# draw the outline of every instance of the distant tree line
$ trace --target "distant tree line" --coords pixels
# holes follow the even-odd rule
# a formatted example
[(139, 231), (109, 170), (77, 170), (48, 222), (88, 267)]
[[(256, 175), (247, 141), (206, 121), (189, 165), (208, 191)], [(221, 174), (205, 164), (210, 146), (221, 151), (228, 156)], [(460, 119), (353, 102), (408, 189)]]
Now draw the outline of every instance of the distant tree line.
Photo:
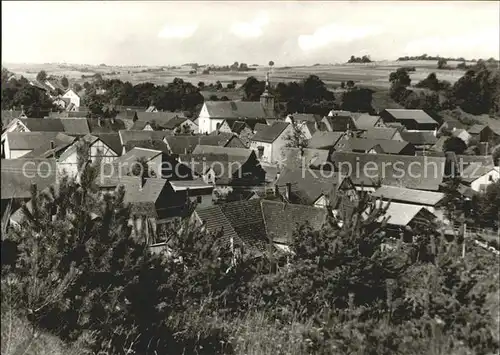
[[(356, 87), (353, 81), (349, 81), (340, 103), (336, 103), (334, 93), (328, 89), (325, 83), (317, 75), (312, 75), (299, 82), (294, 81), (285, 83), (281, 82), (271, 89), (271, 93), (275, 96), (278, 110), (285, 114), (299, 112), (303, 113), (326, 114), (332, 109), (337, 108), (358, 112), (372, 112), (372, 97), (373, 91), (369, 89)], [(254, 76), (248, 78), (242, 86), (244, 92), (243, 101), (258, 101), (265, 89), (265, 82), (257, 80)]]
[[(423, 54), (419, 56), (406, 56), (400, 57), (396, 60), (400, 61), (419, 60), (431, 60), (436, 61), (440, 59), (444, 59), (448, 61), (458, 61), (463, 62), (467, 61), (472, 62), (476, 62), (480, 60), (474, 59), (469, 60), (465, 59), (462, 57), (455, 58), (451, 57), (431, 56), (430, 56), (426, 54)], [(486, 61), (498, 61), (494, 58), (490, 58)]]
[(250, 71), (254, 71), (257, 69), (254, 67), (250, 67), (245, 63), (241, 63), (235, 62), (231, 65), (221, 66), (208, 66), (203, 72), (203, 74), (209, 74), (211, 71), (216, 72), (236, 71), (243, 72)]
[(433, 113), (446, 109), (452, 109), (459, 107), (465, 112), (473, 114), (481, 114), (500, 115), (500, 72), (489, 68), (485, 65), (478, 63), (474, 68), (470, 69), (453, 85), (446, 81), (439, 81), (434, 73), (429, 74), (427, 78), (415, 85), (415, 87), (429, 89), (426, 91), (417, 92), (408, 88), (411, 84), (411, 80), (407, 68), (400, 68), (390, 74), (389, 80), (391, 84), (390, 91), (390, 96), (397, 102), (409, 109), (423, 109)]
[[(158, 85), (148, 82), (133, 85), (129, 82), (124, 82), (118, 79), (103, 80), (92, 84), (85, 84), (87, 92), (83, 100), (93, 114), (101, 114), (105, 104), (125, 106), (131, 106), (146, 107), (153, 104), (158, 110), (169, 111), (187, 111), (192, 113), (200, 109), (203, 102), (203, 96), (199, 93), (200, 89), (196, 86), (179, 78), (175, 78), (172, 82), (165, 85)], [(102, 89), (105, 92), (97, 94), (98, 89)]]
[(368, 63), (372, 62), (369, 56), (365, 55), (361, 57), (359, 57), (351, 56), (347, 63)]

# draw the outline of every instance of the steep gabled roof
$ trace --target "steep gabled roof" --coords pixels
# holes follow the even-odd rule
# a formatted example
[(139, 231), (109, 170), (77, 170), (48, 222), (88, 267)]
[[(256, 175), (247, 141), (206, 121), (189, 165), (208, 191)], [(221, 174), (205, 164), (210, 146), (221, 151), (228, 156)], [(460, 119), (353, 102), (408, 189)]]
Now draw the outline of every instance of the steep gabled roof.
[(181, 136), (166, 136), (165, 138), (166, 142), (170, 149), (172, 154), (190, 154), (194, 150), (197, 145), (218, 146), (224, 147), (229, 143), (231, 139), (237, 138), (231, 133), (218, 132), (211, 135)]
[(236, 244), (241, 240), (232, 226), (230, 222), (226, 217), (222, 211), (221, 207), (218, 205), (202, 208), (196, 209), (194, 212), (201, 221), (205, 226), (207, 230), (212, 233), (217, 233), (222, 232), (222, 238), (224, 243), (230, 243), (231, 237)]
[(410, 143), (406, 142), (399, 141), (393, 140), (371, 139), (357, 138), (349, 138), (348, 140), (344, 140), (341, 145), (340, 143), (336, 146), (336, 150), (341, 151), (360, 151), (367, 152), (373, 149), (377, 146), (381, 148), (383, 153), (392, 154), (398, 154), (404, 150)]
[(129, 141), (143, 141), (152, 139), (153, 140), (162, 140), (171, 133), (164, 131), (154, 131), (132, 130), (121, 130), (117, 133), (119, 133), (121, 144), (124, 145)]
[(253, 200), (233, 202), (220, 205), (222, 211), (231, 224), (233, 228), (238, 235), (244, 242), (261, 250), (265, 250), (269, 244), (269, 241), (267, 237), (263, 214), (262, 215), (261, 200), (259, 199), (255, 199)]
[(389, 114), (397, 120), (413, 120), (420, 124), (437, 124), (437, 122), (423, 110), (415, 109), (385, 109), (384, 111), (388, 112)]
[(42, 118), (44, 119), (36, 118), (21, 118), (20, 121), (32, 132), (63, 132), (67, 134), (76, 135), (84, 135), (90, 133), (89, 127), (86, 119), (80, 118), (76, 119), (72, 118)]
[(328, 116), (324, 117), (323, 122), (327, 122), (333, 132), (344, 132), (348, 130), (349, 129), (353, 130), (356, 128), (354, 119), (350, 116)]
[(335, 146), (339, 141), (345, 134), (344, 132), (316, 131), (309, 140), (308, 145), (309, 148), (320, 149), (328, 149)]
[[(77, 139), (74, 137), (65, 135), (64, 133), (58, 133), (52, 141), (46, 142), (29, 153), (25, 155), (23, 155), (23, 159), (34, 158), (53, 158), (54, 156), (58, 156), (61, 152), (71, 145)], [(53, 149), (51, 145), (51, 142), (55, 143)]]
[(14, 150), (32, 150), (37, 148), (45, 144), (50, 143), (51, 140), (55, 140), (60, 132), (9, 132), (5, 134), (8, 141), (9, 149)]
[(471, 134), (478, 134), (482, 132), (486, 127), (488, 127), (487, 125), (479, 124), (475, 124), (469, 128), (468, 132)]
[(334, 152), (331, 157), (334, 164), (345, 174), (351, 173), (353, 181), (360, 179), (365, 179), (380, 180), (382, 184), (423, 190), (438, 191), (444, 178), (446, 157), (416, 156), (382, 154), (374, 154), (347, 152)]
[(481, 177), (487, 174), (493, 170), (499, 172), (500, 168), (495, 166), (483, 165), (479, 163), (473, 163), (468, 166), (468, 167), (464, 169), (461, 176), (462, 180), (467, 181), (465, 182), (471, 183)]
[(400, 226), (406, 226), (416, 218), (421, 216), (427, 220), (431, 220), (436, 217), (435, 215), (430, 212), (425, 208), (421, 206), (402, 203), (391, 202), (386, 212), (385, 216), (382, 216), (381, 219), (385, 217), (389, 217), (387, 222), (389, 225)]
[(355, 124), (356, 128), (360, 130), (365, 130), (367, 129), (374, 128), (376, 124), (380, 119), (380, 116), (372, 116), (368, 114), (362, 114), (356, 119)]
[(2, 159), (1, 164), (1, 199), (10, 199), (19, 198), (26, 199), (31, 198), (31, 185), (36, 183), (38, 191), (42, 191), (47, 187), (56, 183), (56, 163), (55, 159), (50, 159), (33, 158), (29, 159)]
[(270, 112), (264, 109), (260, 102), (229, 101), (205, 101), (205, 105), (211, 118), (233, 119), (242, 118), (275, 118), (275, 112)]
[(133, 149), (134, 148), (141, 148), (155, 150), (160, 151), (166, 154), (169, 154), (170, 149), (169, 151), (168, 145), (162, 140), (158, 139), (153, 139), (149, 140), (132, 140), (128, 141), (125, 145), (125, 151), (127, 152)]
[(267, 236), (277, 243), (290, 245), (293, 241), (293, 234), (301, 225), (308, 224), (315, 230), (321, 229), (327, 218), (327, 209), (301, 205), (283, 203), (277, 201), (261, 200), (262, 212)]
[(321, 167), (329, 162), (329, 151), (322, 149), (305, 148), (302, 150), (299, 148), (295, 148), (287, 147), (282, 149), (286, 158), (285, 163), (286, 167), (291, 169), (298, 168), (302, 167), (303, 164), (305, 168), (310, 167)]
[(256, 132), (266, 129), (268, 125), (266, 124), (268, 123), (256, 123), (254, 127), (254, 131)]
[(274, 124), (266, 127), (256, 132), (254, 136), (252, 137), (252, 141), (270, 143), (274, 142), (283, 132), (289, 125), (289, 123), (283, 122), (275, 122)]
[(403, 188), (402, 187), (388, 186), (384, 185), (371, 194), (374, 197), (382, 197), (385, 199), (400, 202), (418, 204), (431, 206), (435, 206), (445, 198), (445, 194), (440, 192), (425, 191)]
[(404, 131), (400, 132), (402, 139), (416, 146), (421, 145), (432, 145), (436, 144), (438, 140), (436, 136), (435, 137), (434, 132), (420, 131)]
[(364, 132), (361, 135), (362, 138), (371, 139), (380, 139), (391, 140), (399, 131), (400, 130), (396, 128), (374, 127), (373, 127), (368, 129)]
[(172, 119), (179, 118), (185, 118), (183, 113), (181, 112), (160, 111), (158, 112), (136, 112), (138, 122), (139, 121), (153, 123), (153, 122), (157, 125), (161, 127), (165, 127)]
[(286, 169), (280, 173), (280, 175), (276, 183), (282, 192), (283, 192), (287, 183), (291, 183), (291, 188), (292, 196), (290, 196), (290, 202), (311, 205), (317, 201), (322, 196), (328, 196), (331, 200), (332, 204), (335, 204), (337, 196), (336, 191), (344, 178), (341, 174), (332, 172), (328, 174), (328, 176), (306, 169)]
[(122, 151), (122, 147), (120, 137), (118, 132), (113, 132), (111, 133), (93, 133), (92, 135), (98, 138), (116, 153), (121, 156)]
[(320, 115), (304, 113), (295, 113), (288, 116), (291, 116), (295, 121), (300, 122), (307, 122), (316, 123), (321, 121), (322, 120), (322, 116)]

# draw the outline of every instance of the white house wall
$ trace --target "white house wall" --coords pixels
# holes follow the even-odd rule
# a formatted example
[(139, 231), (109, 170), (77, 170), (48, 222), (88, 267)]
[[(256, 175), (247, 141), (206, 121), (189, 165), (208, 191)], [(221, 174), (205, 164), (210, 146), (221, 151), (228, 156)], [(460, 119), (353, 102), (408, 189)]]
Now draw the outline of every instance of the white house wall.
[(488, 173), (482, 176), (471, 183), (471, 187), (474, 191), (479, 192), (484, 190), (487, 186), (488, 185), (500, 179), (500, 174), (499, 170), (500, 168), (496, 167), (497, 168), (493, 169)]

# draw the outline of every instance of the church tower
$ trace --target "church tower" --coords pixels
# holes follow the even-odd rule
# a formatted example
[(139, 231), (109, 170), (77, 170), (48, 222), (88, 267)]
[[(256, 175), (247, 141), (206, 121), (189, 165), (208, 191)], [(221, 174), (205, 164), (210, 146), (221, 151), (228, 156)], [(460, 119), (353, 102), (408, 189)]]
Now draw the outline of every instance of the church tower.
[(264, 92), (260, 97), (260, 102), (266, 111), (270, 113), (274, 112), (274, 104), (275, 104), (274, 100), (274, 96), (269, 92), (270, 88), (269, 77), (269, 72), (267, 72), (266, 75), (265, 91)]

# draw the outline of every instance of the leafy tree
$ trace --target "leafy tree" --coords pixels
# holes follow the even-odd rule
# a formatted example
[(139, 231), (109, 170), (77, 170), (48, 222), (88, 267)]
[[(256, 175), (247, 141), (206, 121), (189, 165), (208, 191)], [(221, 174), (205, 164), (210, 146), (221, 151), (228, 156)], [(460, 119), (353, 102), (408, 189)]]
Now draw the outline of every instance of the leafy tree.
[(486, 191), (480, 195), (478, 199), (478, 203), (479, 211), (481, 211), (478, 215), (481, 225), (492, 228), (498, 230), (500, 227), (500, 204), (498, 203), (500, 200), (500, 181), (497, 181), (487, 186)]
[(438, 69), (443, 69), (445, 68), (447, 64), (447, 60), (444, 58), (439, 58), (438, 61), (437, 65)]
[(346, 85), (345, 81), (341, 81), (340, 87), (343, 89), (347, 86)]
[(292, 129), (291, 131), (286, 138), (287, 144), (286, 142), (286, 147), (299, 148), (303, 154), (304, 149), (307, 148), (308, 144), (308, 140), (306, 137), (301, 125), (298, 123), (293, 119), (292, 120)]
[(246, 79), (242, 86), (244, 93), (243, 100), (246, 101), (258, 101), (260, 98), (265, 89), (265, 83), (266, 82), (257, 80), (255, 77), (251, 76)]
[(73, 90), (78, 93), (78, 92), (82, 91), (83, 87), (78, 83), (74, 83), (73, 86)]
[(46, 71), (42, 70), (37, 74), (36, 79), (36, 80), (42, 83), (46, 81), (47, 79), (47, 75)]
[(205, 87), (205, 83), (201, 81), (197, 83), (199, 84), (197, 85), (200, 90), (201, 90)]
[(210, 101), (219, 101), (219, 99), (217, 95), (213, 94), (214, 95), (210, 95), (209, 100)]
[(374, 111), (372, 105), (372, 99), (374, 91), (370, 89), (362, 88), (356, 88), (345, 91), (342, 95), (342, 99), (341, 108), (343, 110), (354, 112), (365, 112), (370, 113)]
[(174, 132), (175, 135), (194, 135), (195, 133), (191, 126), (188, 124), (184, 124), (184, 125), (177, 127)]
[(443, 148), (445, 152), (454, 152), (457, 154), (463, 154), (467, 148), (467, 146), (465, 142), (461, 139), (457, 137), (449, 137), (444, 143)]
[(67, 89), (69, 86), (69, 82), (67, 77), (63, 76), (61, 79), (61, 85), (65, 88)]
[(217, 81), (215, 85), (216, 90), (221, 90), (223, 87), (222, 83), (219, 81)]

